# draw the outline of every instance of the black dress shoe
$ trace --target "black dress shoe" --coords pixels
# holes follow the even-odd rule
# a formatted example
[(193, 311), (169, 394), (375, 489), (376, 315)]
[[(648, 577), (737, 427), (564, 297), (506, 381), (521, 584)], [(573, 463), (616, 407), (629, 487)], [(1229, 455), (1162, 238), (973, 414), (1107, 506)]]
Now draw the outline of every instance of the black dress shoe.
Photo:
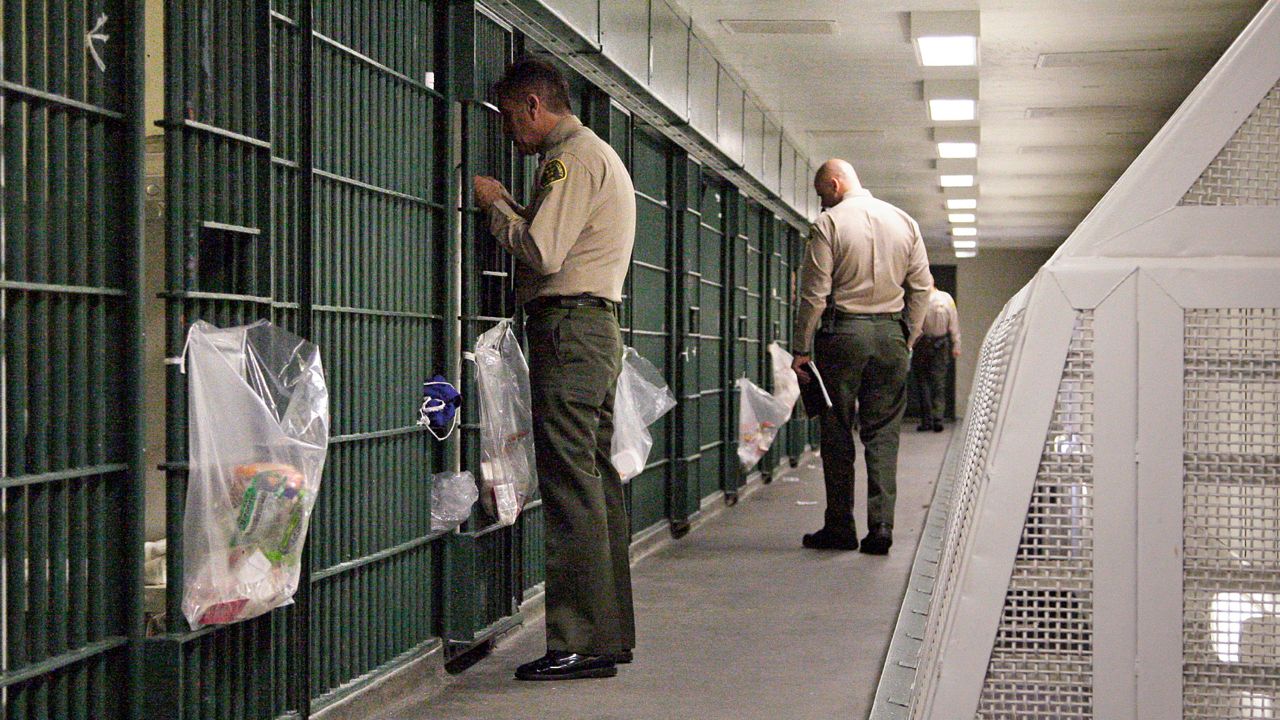
[(612, 655), (589, 655), (559, 651), (548, 651), (542, 658), (522, 665), (517, 668), (515, 676), (518, 680), (544, 681), (611, 677), (617, 675), (617, 669)]
[(873, 527), (862, 541), (860, 549), (862, 553), (874, 555), (886, 555), (892, 544), (892, 531), (890, 526), (884, 525), (878, 525)]
[(932, 424), (927, 420), (922, 420), (920, 424), (917, 426), (916, 430), (920, 432), (930, 431)]
[(805, 534), (802, 539), (803, 547), (813, 549), (851, 550), (857, 550), (859, 546), (855, 531), (836, 531), (825, 527), (814, 533)]
[(633, 651), (630, 649), (608, 655), (609, 658), (616, 664), (629, 664), (633, 662)]
[(942, 421), (933, 421), (932, 428), (933, 432), (942, 432), (944, 428)]

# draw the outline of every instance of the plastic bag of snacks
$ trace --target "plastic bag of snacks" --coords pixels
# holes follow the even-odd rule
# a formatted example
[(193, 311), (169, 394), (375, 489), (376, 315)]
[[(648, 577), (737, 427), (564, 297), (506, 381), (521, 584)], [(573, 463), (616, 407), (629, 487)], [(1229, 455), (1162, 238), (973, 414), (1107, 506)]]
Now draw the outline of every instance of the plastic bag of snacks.
[(639, 475), (644, 469), (653, 443), (648, 427), (676, 405), (676, 400), (659, 371), (633, 348), (627, 347), (624, 351), (622, 369), (617, 382), (614, 407), (614, 431), (611, 450), (613, 464), (622, 479), (627, 480)]
[(328, 444), (328, 392), (317, 346), (266, 322), (223, 330), (200, 320), (189, 329), (184, 365), (188, 378), (189, 475), (184, 524), (184, 588), (183, 611), (192, 628), (245, 620), (290, 602), (298, 584), (302, 549), (320, 481)]
[(738, 455), (744, 470), (754, 467), (769, 450), (780, 428), (789, 419), (790, 409), (781, 401), (746, 378), (739, 378), (736, 383), (740, 391), (738, 449)]
[(503, 525), (513, 524), (528, 498), (536, 491), (537, 482), (528, 367), (509, 320), (503, 320), (477, 338), (473, 356), (476, 365), (481, 415), (481, 485), (480, 499), (484, 507)]

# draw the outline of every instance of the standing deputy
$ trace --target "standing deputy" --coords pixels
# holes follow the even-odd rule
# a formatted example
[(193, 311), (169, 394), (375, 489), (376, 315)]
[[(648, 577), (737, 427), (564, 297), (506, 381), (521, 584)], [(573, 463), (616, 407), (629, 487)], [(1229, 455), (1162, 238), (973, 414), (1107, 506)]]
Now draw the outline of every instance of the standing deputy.
[[(812, 356), (833, 403), (821, 416), (821, 446), (826, 494), (824, 527), (802, 538), (806, 548), (854, 550), (860, 548), (853, 514), (855, 465), (853, 434), (855, 416), (867, 467), (869, 532), (860, 545), (863, 553), (885, 554), (891, 546), (900, 424), (905, 405), (909, 346), (919, 334), (929, 287), (933, 284), (923, 241), (917, 223), (903, 211), (874, 197), (861, 186), (853, 167), (844, 160), (832, 159), (822, 164), (813, 182), (825, 210), (813, 224), (801, 268), (801, 289), (794, 329), (794, 366), (801, 382), (812, 381), (804, 367)], [(909, 291), (910, 328), (904, 318), (904, 281)]]
[(635, 640), (629, 561), (629, 529), (621, 480), (611, 461), (614, 393), (623, 355), (617, 312), (633, 246), (636, 215), (634, 189), (626, 168), (614, 150), (571, 114), (566, 81), (550, 63), (526, 58), (508, 67), (494, 88), (505, 130), (521, 153), (542, 156), (534, 198), (528, 207), (520, 207), (497, 179), (474, 177), (475, 202), (487, 213), (491, 231), (505, 249), (517, 258), (517, 299), (525, 307), (537, 465), (546, 523), (546, 655), (516, 669), (520, 680), (550, 680), (614, 676), (617, 662), (630, 662)]
[(922, 417), (916, 431), (942, 432), (946, 401), (946, 377), (953, 357), (959, 357), (961, 336), (956, 305), (950, 294), (935, 287), (930, 294), (928, 306), (923, 320), (922, 335), (913, 348), (912, 359), (912, 369), (916, 379), (917, 397)]

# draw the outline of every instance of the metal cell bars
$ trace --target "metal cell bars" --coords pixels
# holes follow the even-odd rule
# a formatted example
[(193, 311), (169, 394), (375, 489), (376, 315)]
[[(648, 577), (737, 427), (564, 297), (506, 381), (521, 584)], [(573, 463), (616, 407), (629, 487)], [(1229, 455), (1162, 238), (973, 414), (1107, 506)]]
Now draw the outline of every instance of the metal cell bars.
[[(71, 0), (5, 0), (0, 32), (3, 42), (0, 120), (3, 136), (0, 260), (0, 406), (0, 512), (3, 516), (4, 580), (0, 587), (3, 639), (0, 649), (0, 714), (13, 718), (115, 718), (126, 712), (130, 668), (125, 646), (134, 627), (138, 578), (128, 570), (138, 550), (141, 509), (134, 506), (141, 474), (132, 457), (133, 438), (136, 325), (131, 317), (137, 306), (141, 268), (134, 215), (141, 156), (134, 154), (141, 136), (137, 107), (139, 8), (132, 3)], [(98, 35), (114, 35), (110, 48)]]
[(935, 673), (951, 600), (958, 578), (958, 569), (970, 537), (969, 532), (979, 490), (987, 481), (986, 461), (1008, 372), (1008, 362), (1021, 329), (1022, 309), (998, 319), (986, 336), (982, 346), (965, 422), (965, 442), (948, 517), (944, 543), (920, 657), (920, 684), (913, 693), (911, 712), (913, 718), (921, 717)]
[[(632, 134), (632, 174), (636, 197), (636, 233), (630, 273), (629, 312), (632, 320), (629, 332), (631, 345), (668, 377), (669, 356), (672, 339), (669, 317), (672, 270), (671, 246), (673, 205), (671, 198), (672, 151), (668, 141), (648, 128), (637, 127)], [(654, 442), (645, 471), (630, 481), (629, 496), (632, 522), (636, 529), (646, 528), (665, 520), (668, 475), (671, 467), (667, 427), (671, 420), (665, 416), (649, 428)]]
[(1092, 718), (1093, 456), (1093, 312), (1087, 310), (1077, 316), (1003, 610), (978, 707), (978, 716), (990, 718), (1021, 717)]
[(733, 453), (732, 439), (736, 437), (735, 417), (731, 405), (733, 394), (727, 383), (728, 360), (733, 352), (728, 340), (731, 331), (728, 288), (730, 284), (727, 195), (731, 187), (704, 167), (699, 174), (689, 178), (689, 183), (697, 183), (698, 222), (696, 238), (697, 268), (695, 305), (690, 305), (690, 337), (697, 357), (696, 374), (688, 378), (693, 383), (687, 392), (697, 399), (699, 424), (696, 430), (699, 458), (697, 474), (698, 498), (706, 498), (721, 490), (723, 480), (728, 473), (736, 472), (736, 457)]
[(1267, 94), (1180, 201), (1179, 205), (1252, 205), (1271, 206), (1280, 205), (1280, 81)]
[(441, 175), (449, 174), (441, 141), (448, 115), (442, 97), (427, 81), (433, 59), (433, 3), (416, 0), (341, 2), (327, 0), (315, 3), (314, 94), (315, 171), (314, 176), (314, 322), (316, 341), (324, 351), (332, 401), (333, 431), (323, 493), (319, 495), (310, 543), (312, 550), (312, 694), (321, 706), (348, 692), (347, 682), (375, 671), (432, 641), (433, 573), (428, 477), (440, 466), (438, 444), (416, 423), (421, 383), (445, 369), (445, 275), (449, 241)]
[(1273, 718), (1280, 703), (1280, 535), (1280, 370), (1274, 362), (1280, 341), (1280, 310), (1270, 309), (1202, 309), (1185, 311), (1184, 332), (1183, 652), (1183, 698), (1185, 718)]

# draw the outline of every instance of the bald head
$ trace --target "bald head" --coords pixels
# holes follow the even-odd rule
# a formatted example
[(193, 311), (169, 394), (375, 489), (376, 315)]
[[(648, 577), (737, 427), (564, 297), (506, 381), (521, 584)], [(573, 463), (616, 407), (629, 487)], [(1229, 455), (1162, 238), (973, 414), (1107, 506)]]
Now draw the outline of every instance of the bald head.
[(814, 182), (815, 189), (822, 201), (822, 208), (832, 207), (838, 203), (846, 193), (861, 188), (861, 184), (855, 171), (851, 164), (842, 159), (832, 158), (822, 164), (815, 175)]

